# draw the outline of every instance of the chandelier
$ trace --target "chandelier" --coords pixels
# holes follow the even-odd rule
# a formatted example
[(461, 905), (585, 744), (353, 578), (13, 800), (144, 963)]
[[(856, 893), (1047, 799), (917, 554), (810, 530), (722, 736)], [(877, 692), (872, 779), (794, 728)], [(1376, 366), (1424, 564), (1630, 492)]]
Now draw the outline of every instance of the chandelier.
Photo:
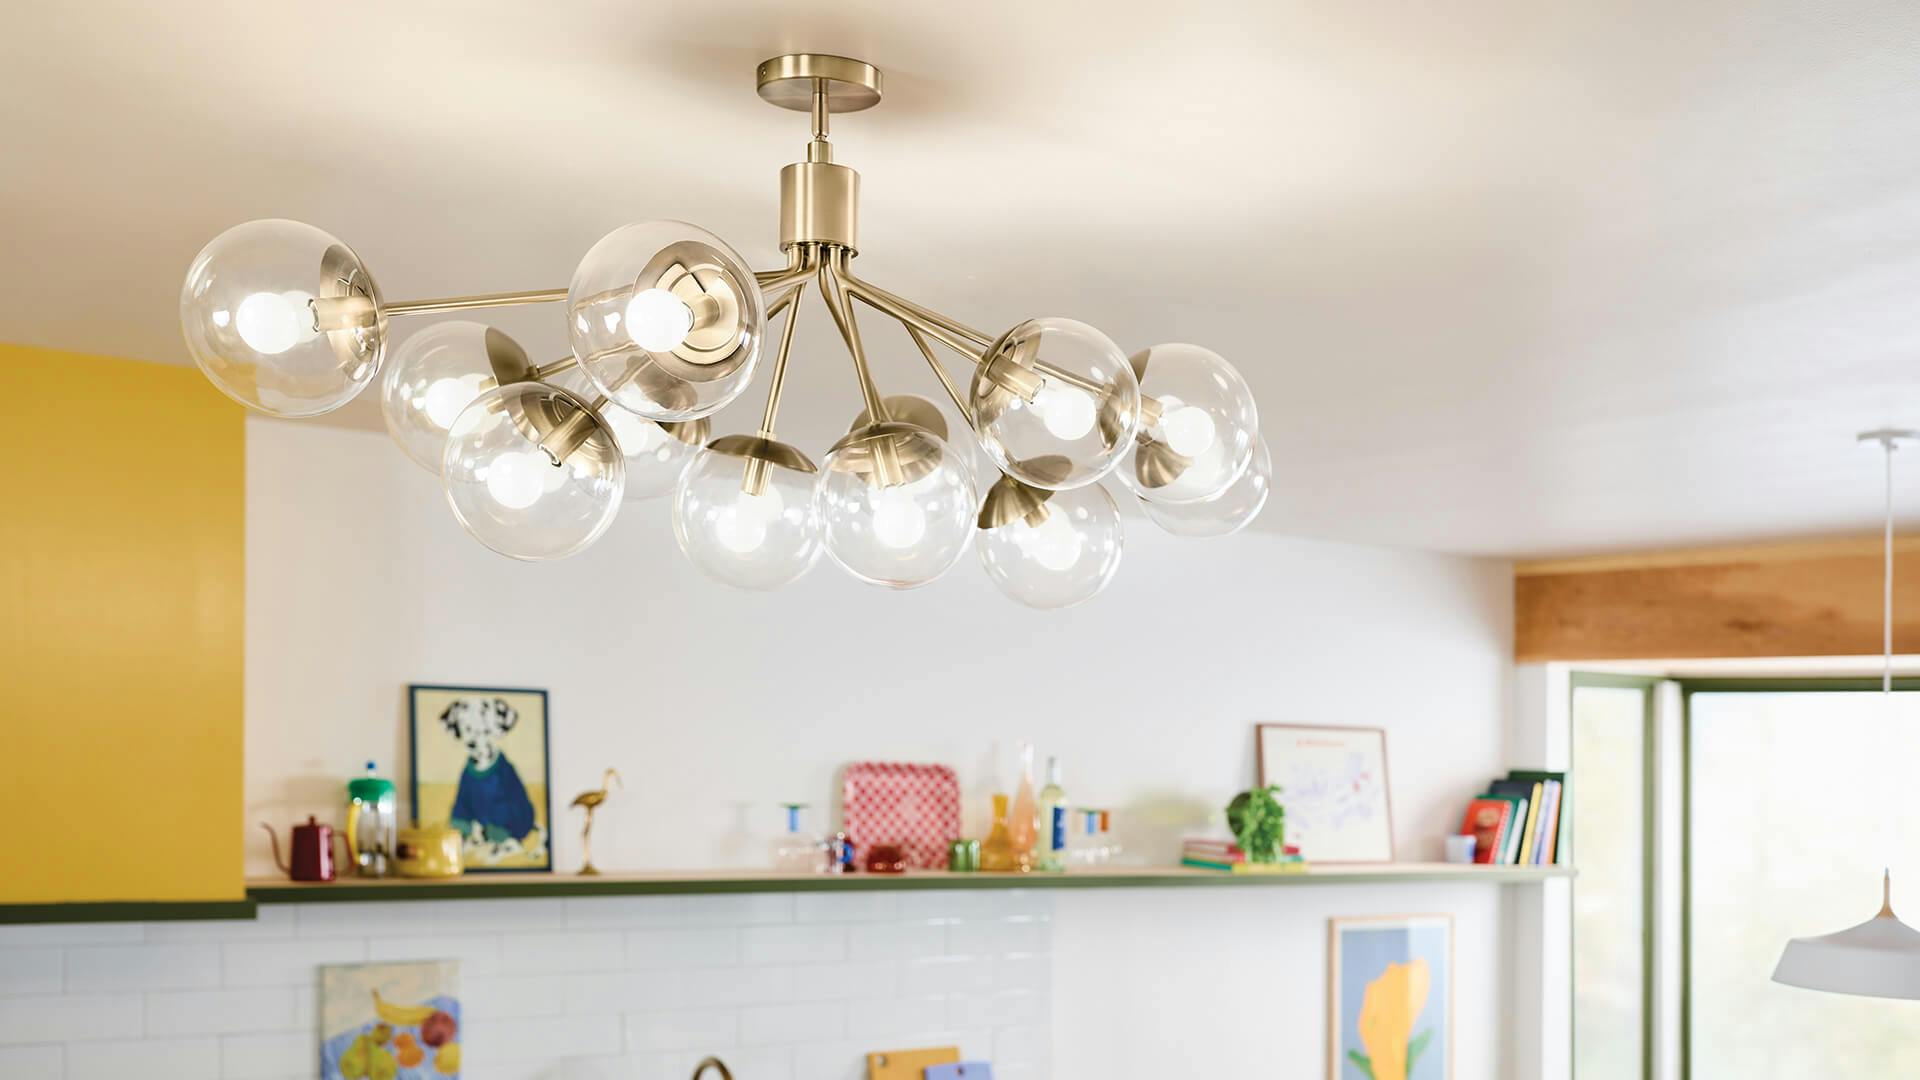
[[(406, 456), (438, 475), (456, 520), (488, 549), (522, 560), (548, 560), (578, 553), (606, 532), (621, 504), (668, 496), (678, 545), (703, 573), (733, 586), (770, 590), (798, 579), (824, 553), (856, 579), (899, 589), (923, 585), (953, 567), (973, 543), (987, 574), (1009, 597), (1034, 607), (1064, 607), (1098, 594), (1117, 569), (1124, 537), (1119, 512), (1100, 481), (1111, 474), (1158, 526), (1181, 536), (1227, 535), (1247, 525), (1265, 504), (1271, 472), (1251, 393), (1233, 366), (1194, 344), (1157, 345), (1129, 356), (1099, 330), (1068, 318), (1031, 318), (992, 336), (857, 277), (859, 173), (833, 160), (828, 117), (873, 107), (883, 96), (880, 70), (847, 57), (795, 53), (759, 65), (758, 94), (770, 104), (812, 114), (806, 157), (780, 171), (781, 269), (754, 271), (722, 240), (686, 222), (652, 221), (617, 228), (588, 250), (565, 289), (403, 301), (388, 301), (363, 263), (347, 245), (313, 226), (278, 219), (242, 223), (211, 241), (190, 264), (181, 296), (182, 333), (197, 364), (218, 388), (248, 408), (276, 417), (309, 417), (340, 408), (379, 378), (385, 425)], [(820, 464), (776, 436), (776, 421), (803, 296), (816, 290), (847, 349), (864, 408)], [(901, 326), (997, 471), (977, 489), (971, 453), (950, 443), (946, 416), (927, 398), (879, 391), (854, 301)], [(438, 322), (388, 352), (388, 318), (542, 303), (562, 304), (571, 353), (539, 364), (509, 336), (477, 322)], [(710, 417), (745, 393), (769, 351), (773, 361), (760, 420), (753, 432), (712, 436)], [(934, 347), (963, 358), (971, 370), (956, 381)]]

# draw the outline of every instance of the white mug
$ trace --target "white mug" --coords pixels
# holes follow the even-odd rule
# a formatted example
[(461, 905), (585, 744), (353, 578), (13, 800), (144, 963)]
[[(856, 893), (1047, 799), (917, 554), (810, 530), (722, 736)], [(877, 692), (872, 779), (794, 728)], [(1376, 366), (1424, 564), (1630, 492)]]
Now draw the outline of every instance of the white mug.
[(1476, 854), (1477, 836), (1464, 834), (1445, 836), (1445, 861), (1449, 863), (1472, 863)]

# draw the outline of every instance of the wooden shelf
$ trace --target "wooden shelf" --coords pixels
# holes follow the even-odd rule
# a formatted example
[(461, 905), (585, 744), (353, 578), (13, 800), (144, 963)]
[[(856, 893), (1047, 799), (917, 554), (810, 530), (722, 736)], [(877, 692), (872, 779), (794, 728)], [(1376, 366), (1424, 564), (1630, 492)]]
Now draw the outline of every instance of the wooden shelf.
[(1113, 868), (1057, 874), (1009, 874), (918, 872), (901, 875), (856, 874), (791, 876), (751, 871), (658, 872), (591, 876), (513, 873), (472, 874), (448, 879), (344, 879), (329, 883), (298, 883), (277, 879), (258, 879), (247, 882), (248, 897), (259, 904), (589, 896), (699, 895), (794, 892), (853, 892), (986, 889), (1094, 889), (1190, 887), (1209, 888), (1276, 888), (1347, 884), (1387, 884), (1429, 882), (1471, 882), (1524, 884), (1574, 876), (1569, 867), (1469, 866), (1441, 863), (1397, 863), (1389, 864), (1318, 865), (1293, 873), (1241, 874), (1182, 868)]

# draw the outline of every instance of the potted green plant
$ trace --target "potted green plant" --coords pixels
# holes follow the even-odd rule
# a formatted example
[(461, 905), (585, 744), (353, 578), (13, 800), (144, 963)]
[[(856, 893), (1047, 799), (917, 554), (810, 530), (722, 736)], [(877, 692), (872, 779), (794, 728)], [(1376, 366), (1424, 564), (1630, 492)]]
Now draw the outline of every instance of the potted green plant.
[(1283, 853), (1285, 809), (1277, 797), (1283, 790), (1278, 784), (1241, 792), (1231, 800), (1226, 809), (1228, 825), (1249, 862), (1267, 864), (1280, 862)]

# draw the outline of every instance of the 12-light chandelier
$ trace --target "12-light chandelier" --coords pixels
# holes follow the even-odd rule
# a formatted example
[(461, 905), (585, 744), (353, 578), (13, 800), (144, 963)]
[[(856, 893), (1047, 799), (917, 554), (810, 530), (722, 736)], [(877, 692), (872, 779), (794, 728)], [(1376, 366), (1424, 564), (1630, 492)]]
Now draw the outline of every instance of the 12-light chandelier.
[[(781, 269), (755, 272), (722, 240), (685, 222), (627, 224), (596, 243), (576, 268), (568, 289), (389, 302), (352, 249), (316, 227), (285, 220), (249, 221), (218, 236), (190, 264), (182, 294), (182, 330), (193, 357), (215, 386), (248, 407), (278, 417), (315, 416), (343, 406), (380, 376), (383, 412), (390, 434), (412, 460), (440, 475), (449, 505), (464, 528), (489, 549), (523, 560), (559, 559), (585, 549), (608, 528), (621, 503), (669, 495), (679, 546), (706, 575), (742, 588), (773, 589), (804, 575), (822, 550), (857, 579), (894, 588), (922, 586), (955, 565), (975, 537), (986, 573), (1009, 596), (1033, 607), (1064, 607), (1096, 595), (1116, 571), (1123, 543), (1118, 511), (1099, 481), (1112, 473), (1163, 529), (1185, 536), (1227, 535), (1249, 523), (1266, 502), (1271, 470), (1250, 391), (1231, 364), (1197, 345), (1157, 345), (1129, 357), (1097, 329), (1067, 318), (1033, 318), (993, 337), (856, 277), (858, 172), (832, 161), (827, 118), (879, 103), (881, 72), (850, 58), (801, 53), (767, 60), (756, 73), (763, 100), (812, 115), (806, 158), (781, 170)], [(864, 408), (818, 469), (802, 451), (778, 440), (774, 427), (803, 293), (815, 284), (851, 358)], [(924, 397), (882, 395), (873, 378), (853, 299), (900, 323), (1001, 475), (980, 495), (968, 455), (950, 446), (944, 414)], [(563, 302), (571, 355), (538, 365), (508, 336), (477, 322), (443, 322), (411, 337), (386, 358), (389, 316)], [(711, 437), (709, 418), (747, 390), (764, 351), (768, 322), (784, 312), (763, 412), (755, 433)], [(934, 355), (936, 342), (974, 366), (963, 388)]]

